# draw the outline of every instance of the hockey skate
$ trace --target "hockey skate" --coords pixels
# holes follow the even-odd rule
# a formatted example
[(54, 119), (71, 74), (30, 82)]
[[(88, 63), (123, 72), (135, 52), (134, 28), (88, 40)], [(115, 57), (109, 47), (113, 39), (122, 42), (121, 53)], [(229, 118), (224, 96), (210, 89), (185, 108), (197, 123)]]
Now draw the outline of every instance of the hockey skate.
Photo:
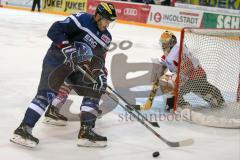
[(107, 137), (104, 137), (97, 134), (93, 131), (91, 126), (83, 125), (82, 124), (78, 135), (78, 140), (77, 145), (81, 147), (106, 147), (107, 145)]
[(48, 124), (59, 126), (65, 126), (67, 123), (68, 119), (64, 116), (59, 113), (59, 109), (58, 108), (53, 106), (54, 105), (50, 105), (47, 110), (45, 114), (45, 119), (44, 117), (43, 123)]
[(14, 131), (14, 135), (13, 138), (10, 139), (11, 142), (24, 146), (32, 148), (36, 146), (39, 142), (39, 140), (32, 135), (31, 131), (29, 131), (29, 129), (32, 130), (26, 125), (22, 124)]
[[(175, 96), (171, 97), (170, 97), (166, 99), (166, 102), (165, 111), (169, 112), (173, 112), (174, 108), (174, 106)], [(181, 109), (186, 108), (190, 108), (191, 106), (191, 104), (183, 99), (182, 97), (179, 101), (177, 108), (183, 108)]]

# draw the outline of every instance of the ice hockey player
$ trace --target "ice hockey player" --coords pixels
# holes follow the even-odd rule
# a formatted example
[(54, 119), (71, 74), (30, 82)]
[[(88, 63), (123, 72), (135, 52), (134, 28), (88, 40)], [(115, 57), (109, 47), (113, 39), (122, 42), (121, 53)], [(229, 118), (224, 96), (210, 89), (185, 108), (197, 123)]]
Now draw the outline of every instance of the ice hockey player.
[[(50, 28), (48, 32), (48, 36), (53, 42), (48, 50), (43, 62), (42, 73), (37, 93), (28, 107), (25, 113), (25, 115), (19, 127), (14, 132), (14, 136), (10, 140), (11, 142), (30, 147), (35, 147), (40, 141), (32, 135), (32, 130), (35, 125), (48, 106), (53, 107), (51, 106), (53, 98), (55, 97), (59, 88), (50, 87), (49, 82), (49, 78), (52, 74), (59, 73), (52, 78), (62, 79), (62, 82), (58, 80), (58, 84), (62, 84), (67, 76), (75, 70), (76, 63), (87, 65), (89, 70), (97, 82), (97, 85), (93, 85), (93, 90), (101, 94), (98, 98), (84, 97), (81, 106), (81, 125), (78, 137), (78, 146), (93, 146), (102, 147), (106, 146), (107, 138), (97, 134), (92, 130), (95, 125), (96, 115), (92, 113), (94, 110), (98, 110), (99, 101), (102, 93), (106, 88), (107, 79), (104, 72), (105, 60), (105, 55), (111, 42), (112, 38), (107, 28), (111, 22), (115, 21), (116, 17), (115, 7), (110, 3), (101, 2), (97, 7), (94, 15), (86, 13), (80, 13), (71, 15), (64, 20), (55, 22)], [(54, 108), (50, 110), (52, 114), (57, 114), (58, 110)], [(91, 52), (94, 56), (88, 59), (83, 57), (86, 55), (90, 55)]]
[[(206, 101), (213, 107), (216, 107), (224, 105), (224, 100), (219, 89), (218, 89), (207, 81), (207, 76), (198, 59), (191, 54), (186, 45), (184, 45), (183, 50), (183, 57), (182, 62), (183, 69), (180, 74), (181, 83), (180, 87), (179, 98), (179, 106), (191, 105), (184, 100), (183, 96), (188, 93), (191, 92), (201, 97)], [(177, 41), (176, 37), (171, 31), (166, 31), (161, 34), (160, 40), (160, 44), (164, 53), (160, 61), (156, 64), (154, 66), (152, 73), (151, 81), (154, 82), (159, 81), (159, 79), (164, 73), (167, 69), (171, 72), (177, 74), (178, 70), (178, 63), (179, 49), (180, 45)], [(172, 109), (174, 100), (174, 96), (167, 100), (168, 109)], [(164, 83), (174, 89), (175, 85), (172, 81), (167, 81)]]

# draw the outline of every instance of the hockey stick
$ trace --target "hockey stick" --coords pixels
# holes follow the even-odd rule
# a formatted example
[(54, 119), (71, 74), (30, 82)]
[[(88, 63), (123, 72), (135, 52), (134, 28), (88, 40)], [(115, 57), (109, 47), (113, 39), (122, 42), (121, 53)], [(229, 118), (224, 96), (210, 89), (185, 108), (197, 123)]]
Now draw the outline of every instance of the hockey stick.
[[(168, 140), (164, 138), (154, 130), (144, 121), (140, 118), (136, 114), (132, 112), (132, 109), (127, 106), (129, 105), (124, 105), (121, 103), (120, 103), (119, 99), (122, 100), (124, 102), (125, 100), (118, 94), (112, 89), (110, 88), (112, 87), (109, 87), (107, 88), (111, 91), (107, 91), (107, 93), (112, 100), (116, 102), (125, 110), (131, 115), (138, 121), (142, 124), (150, 131), (156, 136), (169, 146), (172, 147), (178, 147), (189, 146), (193, 144), (193, 139), (187, 139), (182, 141), (174, 142)], [(117, 101), (114, 97), (110, 96), (112, 95), (111, 92), (118, 98), (118, 100)]]
[[(136, 109), (130, 104), (122, 97), (120, 98), (127, 104), (128, 108), (131, 108), (129, 109), (133, 110), (138, 113), (138, 115), (142, 117), (146, 122), (147, 120), (149, 124), (150, 123), (152, 126), (160, 128), (159, 124), (156, 122), (152, 122), (150, 121)], [(94, 83), (97, 83), (95, 79), (93, 79), (91, 75), (79, 66), (78, 65), (76, 66), (79, 71), (81, 72)], [(117, 94), (110, 86), (106, 86), (116, 94)], [(119, 94), (118, 96), (120, 96)]]
[(154, 82), (148, 98), (145, 104), (141, 105), (134, 105), (134, 109), (135, 108), (138, 110), (142, 110), (146, 111), (144, 110), (149, 110), (152, 106), (153, 101), (156, 95), (157, 91), (159, 87), (159, 80), (155, 81), (157, 82)]

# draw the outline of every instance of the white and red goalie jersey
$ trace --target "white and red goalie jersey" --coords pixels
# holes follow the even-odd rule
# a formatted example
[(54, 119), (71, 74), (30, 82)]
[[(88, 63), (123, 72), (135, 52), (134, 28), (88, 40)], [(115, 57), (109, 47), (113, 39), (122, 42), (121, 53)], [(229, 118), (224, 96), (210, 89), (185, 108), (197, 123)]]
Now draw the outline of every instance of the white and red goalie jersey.
[[(191, 54), (188, 48), (184, 45), (182, 54), (181, 67), (180, 76), (182, 80), (188, 80), (188, 79), (192, 80), (207, 76), (206, 75), (206, 74), (200, 63), (198, 59)], [(176, 43), (170, 51), (168, 55), (163, 55), (161, 58), (161, 63), (168, 68), (170, 72), (177, 74), (178, 69), (179, 65), (178, 63), (179, 51), (180, 46), (179, 43)]]

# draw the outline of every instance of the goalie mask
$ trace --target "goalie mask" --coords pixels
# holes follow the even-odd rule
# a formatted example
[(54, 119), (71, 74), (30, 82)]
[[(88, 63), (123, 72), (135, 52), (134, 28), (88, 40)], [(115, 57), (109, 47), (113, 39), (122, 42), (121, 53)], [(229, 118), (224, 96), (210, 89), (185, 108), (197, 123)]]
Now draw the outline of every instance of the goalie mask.
[(160, 38), (160, 44), (162, 47), (162, 49), (165, 55), (167, 55), (170, 51), (172, 48), (177, 42), (176, 36), (170, 31), (166, 31), (164, 32), (163, 32)]

